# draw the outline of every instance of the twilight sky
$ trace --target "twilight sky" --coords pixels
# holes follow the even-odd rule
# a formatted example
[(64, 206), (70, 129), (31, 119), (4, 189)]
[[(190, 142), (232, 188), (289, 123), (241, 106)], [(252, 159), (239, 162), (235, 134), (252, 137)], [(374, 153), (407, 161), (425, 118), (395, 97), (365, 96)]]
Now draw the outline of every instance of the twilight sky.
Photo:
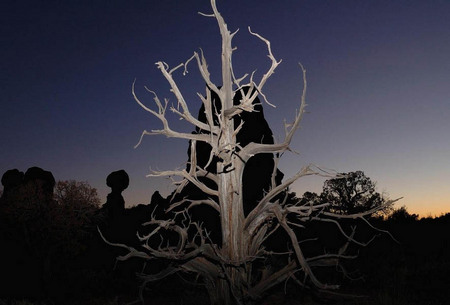
[[(302, 87), (301, 73), (297, 63), (302, 62), (308, 72), (308, 112), (291, 146), (299, 154), (286, 154), (280, 166), (286, 177), (292, 175), (302, 166), (312, 163), (341, 172), (361, 170), (377, 183), (378, 191), (387, 193), (391, 198), (404, 197), (396, 206), (406, 205), (409, 211), (424, 216), (450, 212), (450, 2), (435, 0), (324, 1), (320, 0), (282, 1), (252, 0), (216, 0), (230, 30), (240, 29), (233, 43), (238, 49), (234, 56), (234, 66), (238, 75), (256, 70), (259, 78), (269, 65), (264, 44), (248, 33), (247, 26), (270, 40), (274, 56), (284, 60), (264, 89), (270, 102), (277, 105), (276, 109), (265, 107), (266, 117), (276, 137), (283, 137), (283, 119), (291, 120), (298, 105)], [(143, 129), (158, 129), (161, 124), (132, 100), (131, 85), (135, 77), (138, 94), (147, 105), (152, 105), (152, 97), (144, 92), (144, 85), (175, 103), (166, 83), (153, 63), (162, 59), (173, 67), (186, 60), (201, 47), (208, 61), (213, 80), (220, 80), (220, 38), (215, 20), (198, 15), (198, 11), (209, 13), (211, 9), (208, 0), (184, 1), (175, 0), (121, 1), (3, 1), (0, 5), (0, 97), (0, 174), (13, 167), (23, 171), (34, 165), (51, 171), (57, 180), (73, 179), (88, 182), (98, 189), (103, 202), (109, 190), (104, 183), (110, 171), (125, 169), (131, 177), (130, 186), (123, 194), (128, 205), (147, 203), (155, 189), (166, 195), (172, 190), (169, 180), (144, 177), (150, 169), (171, 169), (184, 166), (187, 156), (187, 141), (148, 136), (137, 149), (133, 149)], [(204, 86), (193, 64), (187, 76), (176, 74), (176, 79), (183, 90), (194, 114), (201, 104), (195, 92), (204, 92)], [(291, 188), (300, 195), (306, 190), (321, 192), (323, 179), (305, 178)], [(180, 129), (193, 129), (176, 120), (173, 125)]]

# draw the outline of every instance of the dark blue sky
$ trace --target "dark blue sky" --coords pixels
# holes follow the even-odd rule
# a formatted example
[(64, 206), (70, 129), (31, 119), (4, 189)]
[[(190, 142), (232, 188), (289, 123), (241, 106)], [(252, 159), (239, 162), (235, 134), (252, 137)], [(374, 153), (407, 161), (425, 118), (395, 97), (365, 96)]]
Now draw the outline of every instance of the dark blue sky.
[[(289, 176), (302, 166), (310, 162), (342, 172), (361, 170), (378, 183), (378, 191), (388, 193), (392, 198), (405, 197), (398, 205), (407, 205), (410, 211), (424, 215), (450, 211), (450, 1), (258, 1), (216, 0), (230, 30), (241, 29), (234, 42), (238, 49), (233, 59), (238, 75), (256, 69), (259, 77), (269, 65), (264, 44), (247, 33), (247, 26), (271, 40), (274, 56), (284, 60), (266, 87), (266, 94), (277, 109), (265, 108), (267, 119), (275, 134), (282, 137), (282, 119), (292, 119), (301, 91), (301, 75), (297, 63), (301, 61), (308, 71), (308, 112), (292, 145), (300, 154), (287, 155), (280, 168)], [(168, 180), (145, 178), (150, 168), (168, 169), (185, 166), (187, 142), (148, 136), (139, 148), (133, 149), (143, 129), (160, 128), (159, 122), (140, 108), (131, 97), (131, 84), (136, 77), (139, 94), (149, 106), (153, 100), (142, 90), (145, 85), (174, 101), (163, 78), (153, 64), (161, 59), (174, 66), (185, 60), (201, 47), (204, 51), (215, 81), (219, 79), (220, 39), (215, 20), (198, 15), (197, 11), (210, 12), (209, 1), (12, 1), (0, 3), (1, 70), (0, 93), (0, 173), (15, 167), (25, 172), (28, 167), (36, 165), (52, 172), (57, 180), (72, 179), (87, 181), (99, 190), (103, 200), (108, 192), (104, 182), (109, 172), (123, 168), (129, 173), (132, 185), (123, 193), (128, 204), (147, 203), (154, 189), (166, 194), (172, 190)], [(176, 76), (195, 114), (200, 104), (195, 93), (205, 91), (193, 64), (187, 77)], [(297, 183), (293, 189), (302, 194), (305, 190), (321, 191), (322, 179), (310, 179)], [(191, 128), (176, 121), (177, 128)]]

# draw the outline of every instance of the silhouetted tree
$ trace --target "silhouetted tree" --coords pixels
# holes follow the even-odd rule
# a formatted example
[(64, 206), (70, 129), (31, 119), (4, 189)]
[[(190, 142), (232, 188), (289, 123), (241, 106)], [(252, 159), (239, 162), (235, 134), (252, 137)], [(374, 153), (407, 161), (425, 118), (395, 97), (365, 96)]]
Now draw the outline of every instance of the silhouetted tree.
[(407, 211), (407, 207), (405, 206), (403, 206), (399, 208), (394, 210), (393, 211), (388, 217), (388, 220), (395, 222), (412, 222), (417, 221), (419, 216), (416, 214), (411, 214)]
[(100, 207), (100, 199), (95, 188), (91, 187), (87, 182), (82, 182), (73, 180), (57, 181), (54, 191), (54, 210), (51, 212), (54, 224), (56, 224), (55, 230), (60, 243), (68, 255), (72, 256), (77, 254), (84, 249), (84, 238), (93, 231), (98, 220), (98, 214), (97, 212)]
[[(173, 196), (164, 213), (169, 217), (158, 218), (156, 212), (142, 226), (153, 229), (139, 236), (143, 249), (124, 244), (105, 242), (127, 250), (127, 254), (117, 258), (123, 261), (135, 256), (149, 261), (157, 258), (172, 262), (165, 269), (157, 273), (140, 275), (145, 284), (179, 272), (195, 274), (201, 278), (208, 291), (212, 304), (239, 304), (251, 302), (274, 286), (291, 278), (301, 285), (312, 285), (321, 289), (337, 289), (338, 285), (326, 283), (317, 276), (313, 268), (327, 266), (336, 267), (340, 260), (349, 257), (346, 253), (347, 243), (365, 244), (354, 239), (354, 232), (345, 232), (337, 220), (345, 218), (362, 218), (384, 207), (376, 204), (373, 209), (349, 215), (323, 211), (329, 204), (303, 203), (289, 196), (288, 187), (299, 178), (311, 175), (335, 176), (312, 165), (306, 166), (293, 176), (281, 182), (278, 169), (279, 157), (288, 150), (292, 139), (299, 126), (306, 108), (306, 70), (300, 65), (303, 76), (303, 91), (292, 124), (285, 123), (285, 136), (279, 144), (269, 139), (253, 139), (247, 143), (238, 142), (239, 134), (245, 132), (245, 117), (261, 108), (261, 104), (256, 102), (258, 96), (270, 105), (263, 93), (263, 87), (281, 61), (277, 61), (273, 54), (268, 40), (249, 29), (250, 34), (261, 40), (266, 46), (271, 65), (258, 81), (255, 73), (241, 77), (236, 75), (232, 65), (232, 54), (237, 49), (231, 45), (235, 33), (231, 33), (216, 6), (216, 0), (211, 0), (212, 13), (204, 16), (215, 18), (222, 38), (222, 85), (218, 86), (212, 82), (205, 57), (197, 52), (186, 62), (172, 68), (164, 61), (155, 64), (168, 82), (178, 104), (168, 108), (168, 99), (162, 102), (156, 93), (151, 91), (157, 110), (147, 106), (136, 96), (133, 82), (132, 92), (137, 103), (163, 124), (162, 129), (143, 132), (141, 139), (146, 135), (161, 135), (189, 140), (190, 150), (188, 165), (185, 169), (152, 172), (149, 176), (181, 177), (173, 183), (177, 186), (175, 196), (193, 185), (204, 195), (195, 199)], [(306, 256), (302, 250), (303, 244), (294, 230), (307, 224), (311, 219), (334, 224), (343, 235), (344, 245), (334, 253)], [(205, 95), (198, 94), (202, 104), (204, 120), (195, 117), (172, 75), (181, 69), (186, 73), (189, 62), (195, 62), (207, 87)], [(202, 221), (191, 218), (191, 208), (205, 205), (218, 217), (220, 242), (215, 241), (203, 226)], [(272, 160), (268, 169), (264, 168), (260, 177), (252, 177), (250, 182), (245, 183), (245, 169), (254, 157), (263, 155)], [(281, 253), (270, 251), (263, 244), (276, 231), (282, 231), (287, 238), (286, 250)], [(197, 132), (192, 133), (173, 130), (166, 115), (167, 109), (194, 126)], [(245, 202), (246, 184), (254, 186), (261, 193), (246, 197), (252, 202)], [(270, 257), (282, 257), (283, 264), (265, 266)], [(174, 243), (167, 239), (166, 231), (174, 232), (178, 238)], [(197, 155), (206, 150), (209, 156), (203, 163)]]
[(86, 249), (86, 241), (94, 231), (95, 227), (93, 222), (94, 216), (99, 207), (99, 200), (96, 190), (85, 182), (67, 181), (61, 181), (55, 184), (55, 180), (50, 172), (35, 167), (28, 170), (20, 181), (8, 192), (8, 196), (2, 199), (0, 210), (0, 228), (1, 236), (10, 252), (17, 257), (17, 261), (25, 261), (18, 265), (10, 261), (3, 269), (10, 277), (11, 283), (17, 282), (12, 277), (20, 277), (27, 273), (31, 278), (35, 277), (39, 280), (32, 284), (36, 287), (20, 287), (26, 297), (28, 288), (36, 292), (33, 296), (44, 297), (51, 292), (47, 290), (50, 281), (63, 286), (63, 281), (56, 280), (54, 276), (67, 276), (67, 270), (73, 270), (72, 261)]
[(67, 180), (63, 181), (57, 181), (54, 192), (54, 199), (59, 205), (76, 210), (92, 209), (96, 209), (100, 207), (100, 199), (95, 188), (91, 187), (87, 182), (83, 182), (72, 180)]
[(340, 174), (340, 177), (327, 180), (324, 183), (323, 190), (320, 196), (322, 202), (330, 203), (326, 209), (334, 213), (345, 215), (364, 212), (376, 209), (376, 213), (387, 213), (391, 207), (387, 204), (387, 201), (380, 193), (376, 192), (376, 184), (361, 171)]
[(300, 200), (299, 203), (302, 204), (311, 204), (313, 205), (318, 204), (322, 201), (321, 196), (314, 192), (310, 192), (308, 191), (303, 194), (303, 196), (298, 200)]
[(88, 231), (92, 231), (92, 221), (95, 214), (99, 207), (100, 201), (96, 189), (91, 187), (88, 183), (84, 182), (70, 181), (58, 181), (54, 190), (52, 189), (53, 196), (49, 197), (47, 191), (42, 188), (43, 184), (42, 181), (37, 180), (35, 181), (28, 181), (20, 187), (20, 189), (8, 198), (2, 207), (2, 214), (6, 221), (16, 228), (21, 229), (23, 236), (23, 240), (33, 249), (38, 253), (45, 252), (54, 247), (74, 255), (83, 239), (84, 234)]

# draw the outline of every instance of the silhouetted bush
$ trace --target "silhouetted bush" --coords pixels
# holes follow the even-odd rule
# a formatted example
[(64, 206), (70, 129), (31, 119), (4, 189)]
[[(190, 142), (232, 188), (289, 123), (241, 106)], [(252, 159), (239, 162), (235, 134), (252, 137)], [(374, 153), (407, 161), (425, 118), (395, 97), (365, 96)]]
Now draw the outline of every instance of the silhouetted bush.
[(408, 213), (406, 206), (403, 206), (393, 211), (388, 217), (389, 220), (393, 222), (413, 222), (418, 220), (418, 215), (416, 214), (412, 214)]

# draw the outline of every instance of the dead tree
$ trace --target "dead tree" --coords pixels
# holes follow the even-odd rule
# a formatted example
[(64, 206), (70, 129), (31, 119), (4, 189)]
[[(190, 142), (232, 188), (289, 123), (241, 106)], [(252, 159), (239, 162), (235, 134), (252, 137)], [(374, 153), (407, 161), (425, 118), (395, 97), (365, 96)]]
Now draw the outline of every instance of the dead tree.
[[(107, 243), (126, 249), (129, 253), (117, 259), (124, 260), (135, 256), (148, 260), (163, 258), (175, 262), (157, 274), (142, 275), (145, 284), (178, 272), (194, 273), (200, 276), (206, 285), (212, 304), (239, 304), (256, 299), (273, 286), (291, 279), (304, 284), (296, 279), (301, 274), (311, 283), (321, 289), (337, 289), (338, 285), (329, 285), (317, 278), (313, 270), (314, 265), (336, 265), (341, 259), (348, 258), (346, 251), (348, 243), (364, 244), (354, 239), (354, 232), (345, 232), (337, 220), (345, 218), (362, 218), (373, 213), (372, 211), (351, 215), (339, 215), (323, 211), (328, 203), (318, 204), (303, 203), (288, 201), (288, 196), (280, 197), (293, 182), (304, 176), (329, 174), (312, 165), (305, 166), (298, 173), (279, 184), (275, 181), (279, 156), (286, 152), (305, 112), (306, 78), (306, 70), (300, 64), (303, 80), (303, 87), (298, 109), (292, 123), (285, 123), (285, 134), (282, 142), (270, 144), (252, 142), (243, 146), (235, 140), (243, 124), (236, 125), (234, 121), (241, 113), (255, 111), (254, 99), (259, 96), (270, 106), (263, 92), (264, 86), (281, 62), (273, 56), (270, 41), (248, 28), (249, 32), (266, 46), (271, 66), (258, 80), (254, 72), (240, 77), (235, 75), (232, 63), (233, 48), (232, 40), (238, 31), (231, 33), (216, 6), (216, 0), (211, 0), (212, 14), (200, 14), (217, 20), (222, 40), (222, 86), (212, 83), (204, 54), (195, 52), (186, 62), (172, 68), (166, 62), (157, 62), (156, 66), (168, 82), (177, 101), (177, 106), (169, 106), (167, 99), (162, 102), (154, 91), (148, 90), (154, 98), (156, 109), (146, 106), (136, 95), (133, 82), (132, 93), (137, 103), (162, 123), (162, 129), (143, 132), (139, 144), (145, 135), (159, 135), (190, 140), (190, 154), (189, 167), (182, 170), (154, 171), (147, 176), (156, 177), (181, 177), (175, 181), (178, 193), (189, 183), (199, 188), (205, 195), (205, 199), (199, 200), (184, 199), (172, 202), (167, 211), (178, 209), (171, 219), (158, 219), (154, 216), (142, 225), (154, 228), (147, 234), (139, 235), (144, 251), (123, 244)], [(246, 163), (254, 154), (275, 154), (271, 188), (248, 214), (244, 214), (243, 188), (242, 179)], [(324, 254), (306, 258), (296, 230), (302, 228), (310, 220), (333, 222), (347, 240), (340, 250), (332, 254)], [(201, 121), (192, 115), (190, 108), (172, 75), (180, 70), (186, 72), (189, 63), (196, 63), (202, 77), (208, 88), (205, 95), (197, 93), (205, 110), (206, 123)], [(221, 244), (214, 243), (200, 222), (190, 219), (189, 209), (201, 205), (206, 205), (213, 208), (220, 218)], [(263, 245), (264, 241), (277, 230), (283, 230), (291, 244), (283, 254), (267, 251)], [(205, 133), (191, 133), (173, 130), (165, 114), (170, 111)], [(277, 269), (254, 271), (257, 262), (265, 258), (282, 254), (287, 256), (286, 264)], [(196, 142), (206, 143), (211, 146), (210, 161), (205, 165), (197, 165)], [(165, 236), (160, 232), (173, 231), (178, 237), (178, 242), (174, 245), (164, 242)], [(215, 112), (211, 98), (211, 90), (220, 98), (220, 111)], [(217, 161), (214, 174), (207, 170), (213, 159)], [(238, 91), (242, 97), (239, 104), (235, 105), (232, 100)], [(148, 241), (156, 236), (162, 240), (158, 247)], [(187, 234), (194, 229), (196, 234)]]

